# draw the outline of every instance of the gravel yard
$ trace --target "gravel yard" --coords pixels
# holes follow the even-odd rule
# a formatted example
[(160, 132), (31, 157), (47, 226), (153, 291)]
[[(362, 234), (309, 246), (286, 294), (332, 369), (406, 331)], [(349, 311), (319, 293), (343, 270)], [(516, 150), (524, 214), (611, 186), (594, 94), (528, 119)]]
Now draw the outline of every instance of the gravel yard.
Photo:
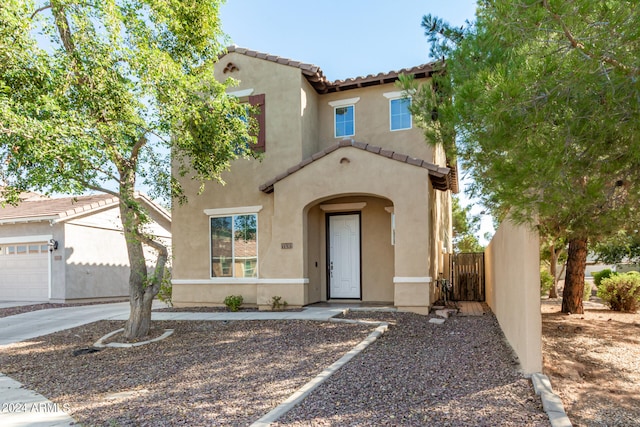
[(280, 426), (532, 426), (549, 426), (549, 421), (532, 389), (531, 383), (517, 372), (516, 360), (503, 340), (503, 336), (493, 315), (470, 317), (452, 317), (442, 325), (429, 324), (425, 317), (406, 313), (353, 313), (348, 316), (372, 320), (385, 320), (395, 325), (380, 339), (339, 371), (276, 424)]
[(542, 301), (544, 373), (549, 376), (554, 390), (561, 398), (570, 419), (575, 427), (640, 427), (640, 313), (625, 313), (612, 311), (600, 304), (585, 301), (585, 314), (569, 315), (560, 313), (561, 299)]
[[(357, 344), (373, 330), (374, 326), (300, 321), (246, 321), (226, 322), (187, 321), (154, 322), (159, 328), (175, 328), (175, 334), (164, 341), (129, 349), (108, 348), (97, 353), (72, 356), (73, 350), (89, 346), (101, 336), (122, 326), (121, 322), (103, 321), (5, 347), (0, 358), (1, 371), (58, 403), (70, 405), (71, 415), (84, 425), (142, 426), (147, 425), (249, 425), (274, 407)], [(278, 425), (335, 426), (355, 425), (548, 426), (549, 422), (529, 382), (517, 373), (515, 359), (506, 345), (493, 315), (451, 318), (443, 325), (430, 324), (427, 317), (405, 313), (350, 313), (348, 317), (388, 321), (392, 325), (381, 338), (339, 371), (282, 419)]]

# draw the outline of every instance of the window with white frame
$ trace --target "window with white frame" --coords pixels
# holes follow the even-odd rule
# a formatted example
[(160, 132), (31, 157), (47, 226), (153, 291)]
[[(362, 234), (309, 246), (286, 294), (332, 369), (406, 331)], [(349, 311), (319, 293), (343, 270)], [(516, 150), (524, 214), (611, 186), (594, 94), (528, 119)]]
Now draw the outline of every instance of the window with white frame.
[(240, 215), (214, 216), (210, 218), (211, 253), (211, 277), (232, 277), (236, 278), (251, 277), (257, 277), (258, 272), (257, 265), (258, 260), (257, 233), (257, 214), (244, 214)]
[(355, 108), (353, 104), (348, 106), (340, 107), (336, 107), (334, 111), (335, 121), (335, 138), (343, 137), (352, 136), (355, 134), (355, 117), (354, 112)]
[(411, 129), (412, 125), (412, 118), (410, 110), (411, 100), (410, 98), (405, 97), (403, 98), (390, 99), (390, 127), (391, 131)]
[(342, 138), (355, 135), (355, 104), (359, 101), (359, 97), (354, 98), (332, 101), (328, 104), (334, 108), (334, 138)]

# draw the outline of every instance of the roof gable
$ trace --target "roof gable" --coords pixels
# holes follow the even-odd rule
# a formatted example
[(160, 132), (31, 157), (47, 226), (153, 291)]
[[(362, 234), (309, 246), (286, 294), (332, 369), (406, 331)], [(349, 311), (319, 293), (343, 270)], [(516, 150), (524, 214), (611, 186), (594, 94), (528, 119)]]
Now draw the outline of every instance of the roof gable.
[(270, 193), (274, 191), (274, 185), (279, 181), (295, 173), (306, 166), (324, 157), (330, 153), (344, 147), (351, 147), (360, 149), (392, 160), (427, 169), (428, 171), (433, 188), (443, 191), (450, 190), (454, 190), (454, 183), (455, 177), (452, 168), (442, 167), (426, 161), (379, 147), (365, 143), (357, 142), (352, 139), (345, 139), (336, 144), (331, 146), (317, 153), (288, 169), (274, 178), (261, 185), (258, 190), (266, 193)]
[[(108, 194), (95, 194), (97, 195), (80, 196), (57, 198), (33, 198), (24, 200), (16, 206), (8, 205), (0, 208), (0, 223), (29, 222), (36, 221), (49, 220), (55, 222), (65, 221), (76, 217), (98, 212), (110, 207), (117, 207), (120, 200), (116, 197)], [(170, 215), (162, 208), (157, 205), (146, 196), (138, 193), (135, 197), (140, 200), (152, 209), (156, 210), (170, 221)]]
[(324, 94), (377, 85), (392, 83), (398, 80), (399, 74), (412, 75), (416, 78), (430, 77), (434, 71), (433, 63), (424, 64), (409, 68), (393, 71), (339, 80), (333, 82), (329, 81), (318, 66), (248, 49), (239, 47), (234, 45), (228, 47), (226, 53), (220, 56), (220, 58), (224, 57), (227, 53), (236, 53), (288, 66), (299, 68), (304, 76), (317, 93)]

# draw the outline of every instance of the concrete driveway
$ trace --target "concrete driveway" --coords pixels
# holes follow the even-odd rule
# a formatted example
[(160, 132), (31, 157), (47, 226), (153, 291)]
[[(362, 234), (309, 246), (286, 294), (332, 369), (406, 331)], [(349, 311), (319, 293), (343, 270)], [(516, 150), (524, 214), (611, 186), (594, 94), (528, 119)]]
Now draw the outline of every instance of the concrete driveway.
[(129, 302), (124, 302), (115, 303), (39, 310), (8, 317), (0, 318), (0, 346), (22, 341), (101, 320), (107, 320), (113, 318), (127, 318), (129, 313)]

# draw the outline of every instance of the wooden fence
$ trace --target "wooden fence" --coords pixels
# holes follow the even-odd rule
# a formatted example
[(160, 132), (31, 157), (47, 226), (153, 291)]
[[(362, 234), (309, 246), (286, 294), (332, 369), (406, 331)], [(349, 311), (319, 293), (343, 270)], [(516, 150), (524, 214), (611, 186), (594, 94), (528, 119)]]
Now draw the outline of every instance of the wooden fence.
[(451, 256), (451, 268), (453, 288), (452, 300), (456, 301), (472, 301), (485, 302), (485, 281), (484, 258), (484, 253), (460, 253)]

